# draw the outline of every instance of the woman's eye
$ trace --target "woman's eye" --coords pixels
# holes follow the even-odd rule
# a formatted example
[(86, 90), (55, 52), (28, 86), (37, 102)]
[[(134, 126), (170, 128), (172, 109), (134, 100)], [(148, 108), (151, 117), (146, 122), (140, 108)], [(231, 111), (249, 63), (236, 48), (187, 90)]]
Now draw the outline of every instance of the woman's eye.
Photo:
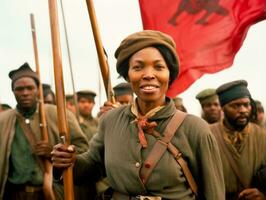
[(155, 68), (159, 70), (165, 69), (167, 67), (163, 65), (156, 65)]
[(131, 68), (134, 70), (141, 70), (142, 67), (140, 65), (136, 65)]

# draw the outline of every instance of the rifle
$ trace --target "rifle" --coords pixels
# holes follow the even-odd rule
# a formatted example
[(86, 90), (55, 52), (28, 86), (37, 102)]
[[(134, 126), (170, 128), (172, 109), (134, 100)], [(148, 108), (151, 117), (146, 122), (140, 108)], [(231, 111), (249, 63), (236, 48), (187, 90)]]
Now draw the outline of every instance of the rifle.
[[(43, 141), (48, 141), (48, 132), (46, 119), (44, 105), (44, 101), (43, 90), (41, 82), (40, 69), (39, 64), (38, 51), (36, 37), (36, 32), (34, 16), (33, 14), (30, 14), (31, 26), (32, 35), (33, 41), (33, 45), (35, 58), (36, 72), (38, 75), (40, 84), (39, 85), (39, 109), (40, 127)], [(43, 187), (44, 195), (46, 200), (55, 200), (55, 196), (53, 190), (53, 188), (52, 165), (50, 161), (46, 159), (43, 160), (44, 168), (44, 180)]]
[(72, 86), (74, 101), (74, 103), (76, 111), (75, 115), (79, 123), (80, 121), (80, 117), (78, 105), (77, 96), (75, 87), (74, 76), (73, 72), (72, 61), (70, 52), (68, 36), (65, 17), (64, 11), (63, 4), (62, 0), (60, 0), (61, 10), (63, 22), (64, 28), (65, 37), (66, 41), (67, 52), (68, 58), (69, 63), (70, 71)]
[[(51, 33), (53, 52), (53, 61), (54, 69), (55, 83), (56, 97), (57, 107), (58, 125), (59, 133), (62, 140), (65, 145), (70, 145), (70, 138), (68, 126), (66, 118), (65, 96), (63, 79), (61, 51), (60, 45), (59, 26), (58, 22), (57, 5), (55, 0), (48, 0), (49, 6), (49, 13), (50, 19)], [(63, 174), (64, 192), (64, 196), (65, 200), (74, 200), (73, 183), (73, 168), (72, 166), (64, 170)]]
[(101, 72), (104, 84), (107, 98), (109, 100), (113, 103), (115, 103), (114, 93), (112, 88), (111, 83), (109, 69), (107, 58), (107, 56), (105, 56), (104, 50), (101, 39), (97, 22), (94, 8), (92, 0), (86, 0), (87, 6), (88, 11), (91, 23), (92, 31), (93, 31), (94, 39), (98, 56)]

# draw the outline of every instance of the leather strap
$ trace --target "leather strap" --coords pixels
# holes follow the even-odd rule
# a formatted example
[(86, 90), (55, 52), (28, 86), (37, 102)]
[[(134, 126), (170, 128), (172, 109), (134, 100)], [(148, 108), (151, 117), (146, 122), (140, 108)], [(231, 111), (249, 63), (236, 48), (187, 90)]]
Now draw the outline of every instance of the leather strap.
[[(177, 110), (176, 111), (172, 118), (169, 122), (164, 132), (164, 137), (161, 138), (157, 140), (148, 156), (144, 162), (143, 166), (141, 167), (140, 174), (141, 179), (144, 184), (146, 183), (154, 168), (160, 159), (167, 149), (172, 153), (180, 166), (181, 167), (190, 187), (194, 194), (197, 194), (197, 186), (189, 169), (186, 162), (182, 157), (182, 155), (176, 147), (170, 143), (170, 142), (176, 131), (182, 123), (186, 116), (186, 115), (187, 114)], [(160, 135), (159, 133), (156, 134)]]
[[(44, 176), (43, 181), (44, 179), (43, 185), (43, 189), (44, 195), (46, 200), (55, 200), (55, 196), (53, 191), (52, 180), (52, 165), (49, 161), (43, 160), (41, 160), (39, 156), (36, 156), (36, 160), (37, 162), (44, 174)], [(29, 124), (26, 124), (25, 119), (20, 113), (17, 113), (17, 118), (20, 125), (25, 135), (28, 140), (33, 152), (34, 152), (35, 146), (37, 142), (37, 139), (31, 128)], [(44, 164), (44, 162), (49, 162), (46, 167)]]
[(246, 188), (248, 187), (245, 185), (245, 181), (241, 178), (243, 177), (240, 173), (240, 171), (236, 163), (228, 149), (225, 142), (224, 138), (222, 137), (223, 133), (223, 131), (222, 133), (223, 128), (221, 124), (218, 125), (221, 127), (215, 126), (213, 126), (213, 128), (217, 134), (215, 134), (217, 140), (221, 145), (222, 151), (225, 155), (234, 173), (238, 179), (239, 183), (240, 183), (241, 187)]
[(198, 192), (198, 190), (197, 185), (189, 168), (186, 161), (183, 159), (182, 154), (173, 144), (169, 143), (168, 146), (168, 150), (171, 152), (182, 169), (188, 183), (191, 189), (196, 196)]
[[(20, 125), (23, 131), (23, 132), (27, 139), (28, 140), (33, 152), (34, 152), (35, 146), (37, 142), (37, 137), (36, 139), (35, 135), (32, 130), (29, 124), (26, 123), (24, 117), (20, 115), (22, 114), (17, 113), (17, 118)], [(36, 157), (37, 163), (38, 163), (43, 172), (44, 172), (44, 167), (43, 163), (37, 155)]]

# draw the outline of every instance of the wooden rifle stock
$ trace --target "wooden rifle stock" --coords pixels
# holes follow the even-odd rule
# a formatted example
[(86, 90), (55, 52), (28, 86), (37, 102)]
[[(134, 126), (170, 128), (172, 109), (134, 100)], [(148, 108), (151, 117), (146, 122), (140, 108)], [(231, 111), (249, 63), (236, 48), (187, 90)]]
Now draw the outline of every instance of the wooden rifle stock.
[[(35, 23), (34, 16), (33, 14), (30, 14), (31, 26), (33, 42), (34, 54), (35, 58), (36, 72), (38, 75), (40, 84), (39, 85), (39, 110), (40, 126), (42, 137), (44, 141), (48, 142), (48, 136), (47, 123), (45, 114), (44, 103), (43, 88), (42, 88), (39, 63), (38, 50), (37, 46), (36, 33)], [(55, 196), (53, 190), (53, 188), (52, 165), (50, 161), (46, 159), (43, 160), (44, 166), (44, 181), (43, 185), (44, 195), (46, 200), (55, 200)]]
[[(56, 97), (57, 107), (58, 125), (59, 133), (61, 138), (62, 138), (66, 145), (70, 145), (70, 138), (67, 121), (66, 116), (65, 98), (63, 78), (62, 65), (61, 51), (60, 44), (59, 27), (57, 9), (57, 5), (55, 0), (48, 0), (49, 4), (49, 10), (52, 41), (53, 53), (53, 59), (54, 71), (55, 81)], [(65, 169), (63, 173), (64, 191), (65, 200), (74, 200), (73, 183), (73, 172), (72, 167), (68, 167), (70, 168)]]
[(101, 39), (97, 22), (94, 8), (92, 0), (86, 0), (88, 11), (91, 23), (92, 31), (93, 31), (94, 39), (98, 56), (101, 72), (104, 84), (107, 98), (113, 103), (115, 103), (114, 95), (111, 84), (110, 77), (110, 73), (108, 64), (107, 59), (105, 55)]

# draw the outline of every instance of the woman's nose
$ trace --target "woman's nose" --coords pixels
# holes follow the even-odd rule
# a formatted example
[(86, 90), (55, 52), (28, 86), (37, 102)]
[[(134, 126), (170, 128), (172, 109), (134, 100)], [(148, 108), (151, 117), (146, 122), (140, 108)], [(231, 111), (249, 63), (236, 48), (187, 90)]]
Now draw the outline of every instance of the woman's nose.
[(154, 78), (155, 77), (154, 72), (154, 70), (150, 68), (148, 68), (144, 70), (143, 79), (145, 79), (149, 80)]

